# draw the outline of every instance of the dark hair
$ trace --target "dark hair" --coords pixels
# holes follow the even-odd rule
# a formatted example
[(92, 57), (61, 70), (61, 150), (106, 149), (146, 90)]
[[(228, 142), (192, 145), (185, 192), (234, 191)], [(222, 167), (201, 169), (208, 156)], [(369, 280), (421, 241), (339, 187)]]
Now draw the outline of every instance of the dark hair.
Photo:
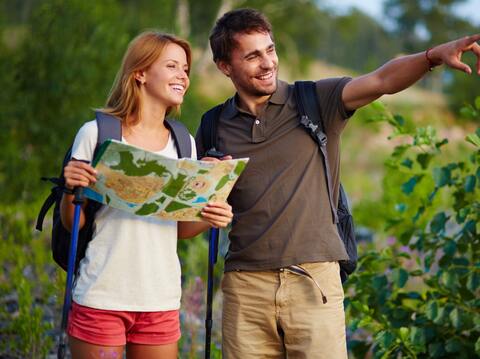
[(236, 44), (234, 37), (237, 34), (247, 34), (255, 32), (268, 33), (273, 38), (272, 27), (265, 15), (255, 9), (247, 8), (237, 9), (226, 13), (219, 19), (217, 21), (209, 37), (214, 62), (221, 61), (229, 61), (230, 59), (231, 51), (235, 48)]

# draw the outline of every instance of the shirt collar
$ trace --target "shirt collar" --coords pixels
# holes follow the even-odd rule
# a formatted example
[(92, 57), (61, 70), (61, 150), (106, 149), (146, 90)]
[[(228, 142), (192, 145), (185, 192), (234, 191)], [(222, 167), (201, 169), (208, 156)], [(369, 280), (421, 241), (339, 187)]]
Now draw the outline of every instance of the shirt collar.
[[(277, 88), (268, 101), (269, 103), (281, 105), (285, 104), (287, 102), (289, 91), (289, 85), (285, 82), (277, 79)], [(229, 98), (225, 104), (224, 110), (222, 114), (226, 119), (231, 119), (236, 116), (239, 112), (238, 101), (238, 92), (233, 97)]]
[(277, 80), (277, 89), (272, 95), (269, 100), (269, 102), (275, 104), (282, 105), (286, 103), (288, 98), (288, 93), (289, 87), (287, 83), (283, 81), (279, 80)]

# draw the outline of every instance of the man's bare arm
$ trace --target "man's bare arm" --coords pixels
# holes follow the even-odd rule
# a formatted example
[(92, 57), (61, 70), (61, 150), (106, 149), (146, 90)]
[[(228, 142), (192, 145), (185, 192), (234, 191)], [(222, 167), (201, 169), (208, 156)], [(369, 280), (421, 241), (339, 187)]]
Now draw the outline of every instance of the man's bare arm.
[(431, 65), (438, 65), (445, 64), (451, 68), (471, 74), (472, 72), (469, 66), (461, 61), (461, 57), (464, 52), (471, 51), (477, 58), (476, 67), (476, 71), (480, 76), (480, 46), (477, 42), (480, 38), (480, 34), (478, 34), (439, 45), (428, 51), (428, 59), (425, 52), (404, 56), (391, 60), (376, 70), (368, 74), (355, 78), (346, 85), (342, 94), (342, 99), (347, 109), (352, 110), (359, 108), (368, 104), (385, 94), (393, 94), (401, 91), (411, 86), (425, 75), (429, 70)]

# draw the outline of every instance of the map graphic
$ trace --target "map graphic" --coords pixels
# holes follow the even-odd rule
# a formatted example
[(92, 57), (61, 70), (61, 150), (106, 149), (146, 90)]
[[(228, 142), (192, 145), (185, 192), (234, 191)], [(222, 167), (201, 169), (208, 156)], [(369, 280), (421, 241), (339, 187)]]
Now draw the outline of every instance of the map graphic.
[(118, 209), (123, 210), (142, 216), (156, 216), (163, 219), (179, 221), (201, 221), (200, 211), (208, 201), (226, 201), (236, 181), (248, 163), (248, 158), (229, 160), (214, 162), (189, 159), (172, 159), (114, 140), (107, 140), (101, 147), (92, 165), (97, 171), (97, 182), (84, 189), (84, 195), (88, 198)]

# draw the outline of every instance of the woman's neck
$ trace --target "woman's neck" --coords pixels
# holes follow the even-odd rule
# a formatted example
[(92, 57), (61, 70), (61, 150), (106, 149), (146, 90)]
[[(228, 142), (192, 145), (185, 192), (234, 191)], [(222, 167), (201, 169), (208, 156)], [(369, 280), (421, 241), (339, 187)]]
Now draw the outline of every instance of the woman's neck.
[(140, 111), (137, 115), (140, 121), (133, 126), (139, 129), (150, 131), (161, 131), (165, 129), (164, 121), (166, 113), (166, 106), (165, 106), (157, 101), (151, 101), (147, 98), (141, 102)]

